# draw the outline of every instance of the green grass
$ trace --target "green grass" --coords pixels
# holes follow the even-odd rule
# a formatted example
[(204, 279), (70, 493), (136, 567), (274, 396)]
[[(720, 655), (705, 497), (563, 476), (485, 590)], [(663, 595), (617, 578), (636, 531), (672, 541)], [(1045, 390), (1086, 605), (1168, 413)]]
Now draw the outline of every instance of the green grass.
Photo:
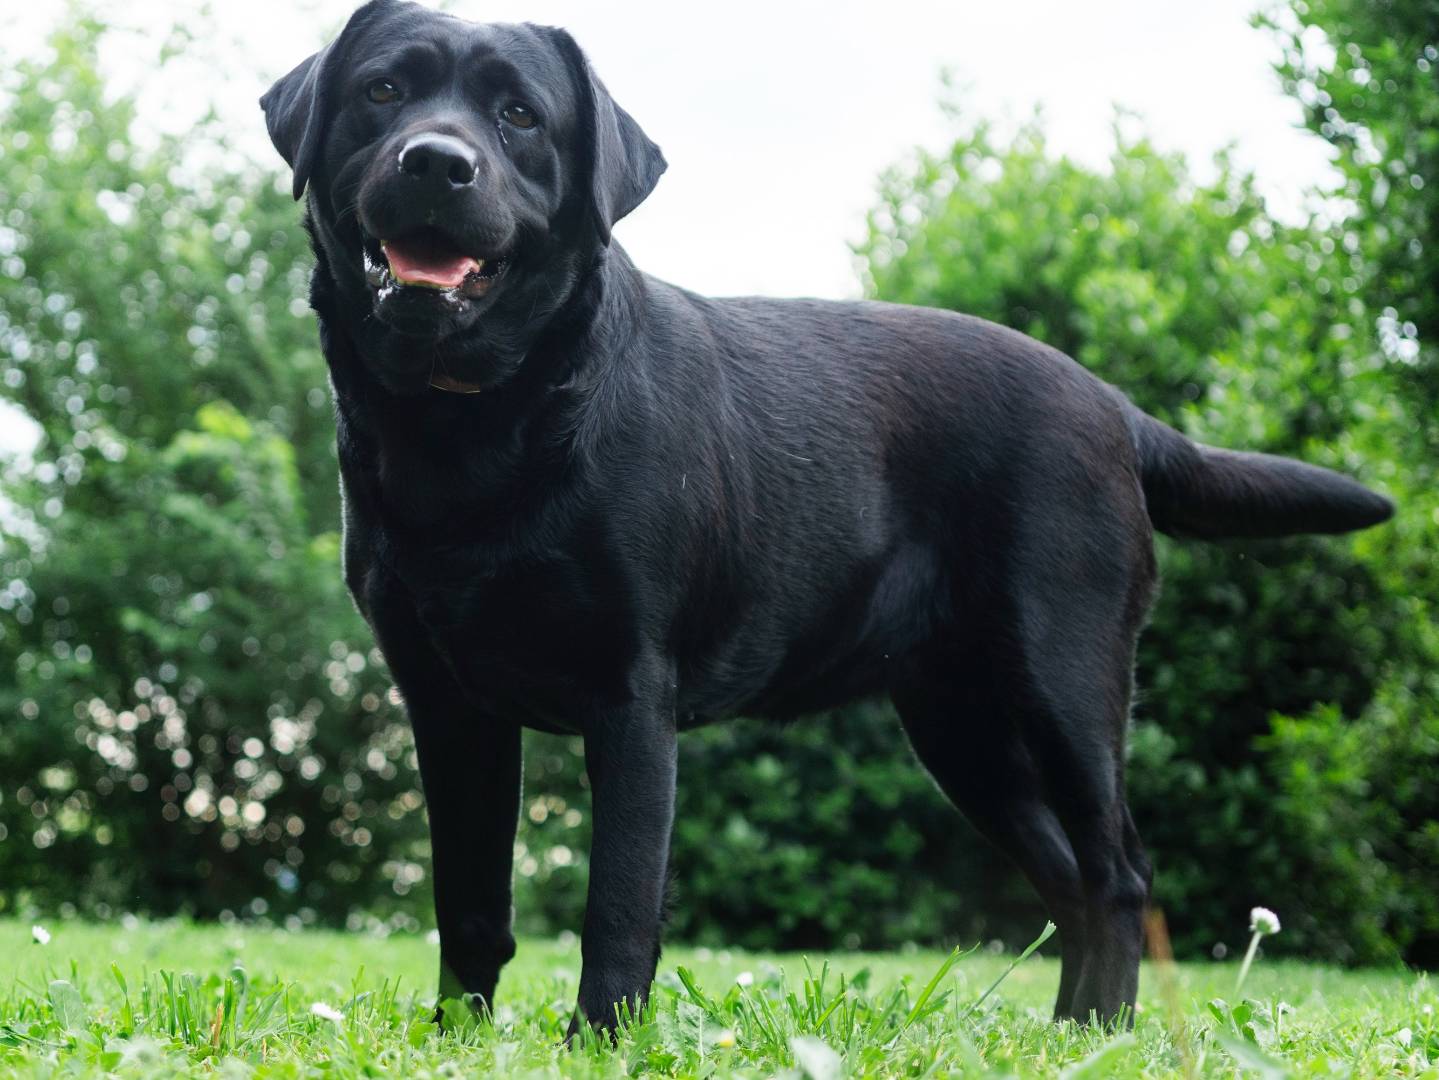
[[(953, 961), (938, 952), (810, 956), (667, 949), (650, 1013), (613, 1047), (560, 1045), (578, 983), (579, 951), (575, 942), (526, 940), (502, 980), (497, 1015), (442, 1034), (430, 1022), (437, 949), (423, 938), (148, 922), (131, 927), (50, 921), (51, 943), (33, 944), (29, 924), (0, 919), (0, 1075), (161, 1077), (594, 1076), (639, 1075), (792, 1077), (1022, 1075), (1109, 1076), (1439, 1076), (1439, 994), (1425, 977), (1404, 972), (1352, 972), (1260, 958), (1239, 1002), (1234, 992), (1237, 964), (1187, 963), (1165, 973), (1146, 967), (1135, 1031), (1124, 1035), (1047, 1022), (1058, 971), (1056, 962), (1031, 956), (982, 997), (1015, 959), (980, 951)], [(316, 1001), (340, 1012), (338, 1022), (311, 1012)]]

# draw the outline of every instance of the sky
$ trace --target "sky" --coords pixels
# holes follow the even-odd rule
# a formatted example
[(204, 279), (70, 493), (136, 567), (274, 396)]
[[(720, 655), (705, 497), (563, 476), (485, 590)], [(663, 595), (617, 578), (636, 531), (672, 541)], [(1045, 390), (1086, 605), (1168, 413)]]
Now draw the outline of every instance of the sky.
[[(1280, 213), (1298, 213), (1306, 190), (1326, 178), (1328, 156), (1321, 141), (1298, 130), (1300, 106), (1283, 95), (1270, 65), (1278, 47), (1248, 19), (1264, 0), (837, 0), (729, 0), (705, 5), (672, 0), (430, 0), (455, 14), (487, 21), (527, 21), (564, 26), (574, 34), (616, 99), (663, 149), (671, 166), (654, 193), (614, 233), (642, 269), (707, 294), (858, 296), (861, 288), (849, 244), (862, 238), (880, 172), (921, 146), (942, 150), (956, 129), (940, 109), (941, 71), (951, 71), (961, 120), (990, 119), (1009, 132), (1041, 108), (1052, 149), (1098, 167), (1109, 156), (1116, 105), (1138, 114), (1138, 123), (1161, 148), (1186, 153), (1202, 177), (1214, 152), (1229, 143)], [(132, 0), (120, 9), (132, 32), (114, 42), (104, 61), (116, 84), (143, 86), (141, 121), (158, 129), (182, 131), (209, 100), (229, 119), (237, 151), (276, 163), (255, 101), (268, 85), (336, 32), (354, 6), (344, 0), (228, 0), (214, 5), (214, 26), (201, 46), (157, 82), (151, 58), (177, 13), (193, 5), (175, 0)], [(7, 1), (7, 44), (0, 55), (38, 43), (62, 6)], [(0, 416), (0, 446), (14, 443), (15, 423)]]

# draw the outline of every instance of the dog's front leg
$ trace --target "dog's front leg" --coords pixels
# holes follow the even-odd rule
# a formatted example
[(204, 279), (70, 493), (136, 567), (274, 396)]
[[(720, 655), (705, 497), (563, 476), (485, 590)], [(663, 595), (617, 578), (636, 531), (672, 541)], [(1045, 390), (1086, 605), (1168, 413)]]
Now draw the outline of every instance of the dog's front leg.
[(479, 1005), (492, 1006), (500, 969), (514, 954), (512, 891), (512, 864), (521, 793), (521, 732), (518, 725), (490, 714), (470, 701), (429, 638), (406, 595), (389, 581), (382, 579), (366, 595), (378, 638), (405, 702), (413, 733), (430, 827), (434, 902), (440, 942), (439, 1000), (476, 994)]
[(676, 765), (676, 737), (672, 704), (667, 693), (656, 699), (598, 717), (585, 728), (585, 757), (593, 795), (593, 833), (587, 905), (582, 938), (583, 959), (577, 1015), (570, 1028), (573, 1036), (582, 1020), (601, 1030), (613, 1030), (621, 1002), (636, 1016), (649, 993), (658, 960), (667, 863), (674, 804)]
[(512, 864), (521, 788), (521, 739), (518, 725), (459, 710), (456, 703), (437, 713), (411, 703), (410, 711), (430, 825), (435, 911), (440, 940), (439, 1000), (477, 994), (476, 1005), (491, 1006), (501, 967), (515, 954), (515, 941), (512, 932)]

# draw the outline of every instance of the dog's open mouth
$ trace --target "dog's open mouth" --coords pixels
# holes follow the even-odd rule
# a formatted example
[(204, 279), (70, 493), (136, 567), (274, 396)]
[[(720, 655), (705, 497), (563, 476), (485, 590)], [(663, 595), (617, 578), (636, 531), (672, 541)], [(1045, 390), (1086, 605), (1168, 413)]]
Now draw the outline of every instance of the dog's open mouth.
[(487, 293), (508, 267), (509, 259), (504, 256), (485, 258), (462, 251), (454, 240), (438, 229), (422, 228), (391, 239), (374, 239), (367, 237), (364, 246), (365, 273), (369, 284), (383, 294), (397, 288), (429, 289), (454, 298), (478, 299)]

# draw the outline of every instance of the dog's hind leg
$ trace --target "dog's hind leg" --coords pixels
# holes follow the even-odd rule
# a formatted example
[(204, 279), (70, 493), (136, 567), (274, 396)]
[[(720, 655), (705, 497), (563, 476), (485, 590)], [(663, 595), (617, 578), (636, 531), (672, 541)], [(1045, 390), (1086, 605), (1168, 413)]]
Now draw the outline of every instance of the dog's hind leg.
[[(1149, 889), (1149, 869), (1123, 797), (1122, 763), (1125, 702), (1100, 705), (1090, 688), (1077, 688), (1068, 700), (1036, 692), (1028, 666), (986, 650), (968, 660), (908, 680), (894, 690), (894, 700), (915, 752), (949, 798), (979, 830), (1015, 862), (1040, 894), (1059, 930), (1062, 953), (1061, 981), (1055, 1007), (1056, 1018), (1113, 1020), (1134, 1007), (1144, 911)], [(1119, 686), (1127, 686), (1128, 671), (1113, 674)]]
[(1142, 509), (1117, 501), (1103, 517), (1078, 517), (1074, 529), (1017, 529), (998, 566), (975, 575), (992, 587), (955, 605), (966, 620), (901, 664), (890, 690), (914, 748), (951, 800), (1019, 865), (1045, 901), (1060, 932), (1063, 960), (1056, 1018), (1110, 1021), (1133, 1014), (1151, 870), (1124, 799), (1123, 768), (1135, 644), (1155, 578), (1147, 524), (1126, 527), (1125, 515)]
[(1132, 685), (1134, 646), (1153, 585), (1153, 559), (1146, 545), (1134, 552), (1126, 580), (1104, 583), (1105, 574), (1094, 575), (1095, 562), (1065, 561), (1051, 540), (1049, 549), (1026, 561), (1045, 570), (1026, 579), (1015, 601), (1008, 699), (1013, 722), (1038, 770), (1048, 803), (1060, 821), (1077, 860), (1085, 906), (1084, 959), (1066, 1012), (1073, 1019), (1132, 1022), (1152, 871), (1125, 799), (1124, 762)]
[(948, 798), (984, 836), (1015, 862), (1042, 898), (1059, 930), (1062, 955), (1061, 978), (1055, 1006), (1055, 1017), (1069, 1017), (1084, 963), (1087, 926), (1084, 889), (1077, 858), (1058, 816), (1046, 800), (1041, 774), (1006, 706), (1000, 682), (986, 665), (950, 665), (942, 678), (912, 680), (892, 695), (915, 753)]

